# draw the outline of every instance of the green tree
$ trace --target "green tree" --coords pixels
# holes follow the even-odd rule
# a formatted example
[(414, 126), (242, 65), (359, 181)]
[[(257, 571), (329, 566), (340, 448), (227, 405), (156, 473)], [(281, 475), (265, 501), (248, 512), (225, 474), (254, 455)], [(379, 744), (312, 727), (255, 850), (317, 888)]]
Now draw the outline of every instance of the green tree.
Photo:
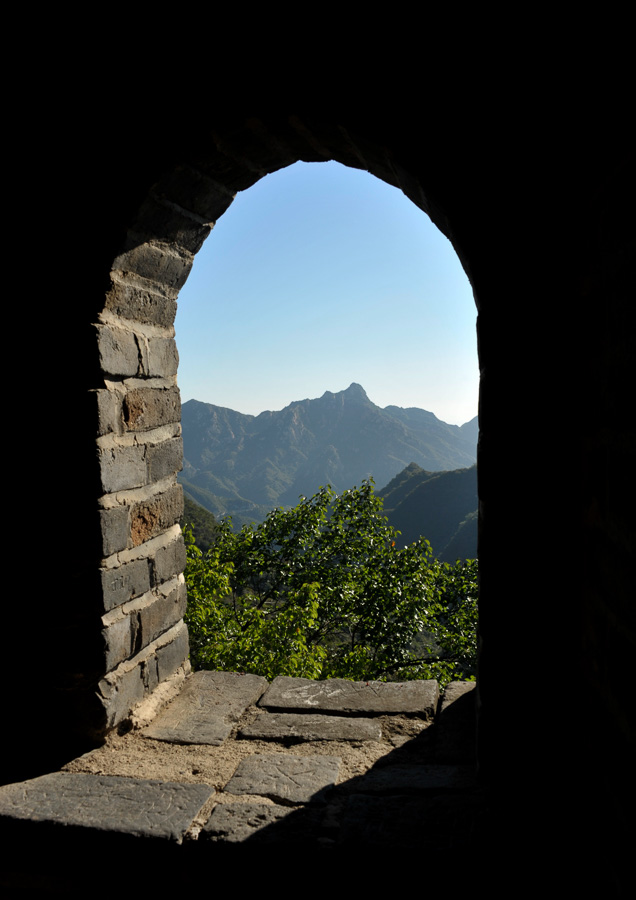
[(282, 674), (319, 678), (394, 679), (437, 677), (444, 681), (472, 675), (470, 621), (475, 632), (476, 594), (471, 579), (476, 568), (443, 565), (432, 559), (430, 545), (424, 539), (399, 549), (399, 533), (389, 526), (370, 480), (338, 496), (327, 486), (311, 498), (302, 498), (293, 510), (275, 509), (260, 526), (246, 526), (235, 536), (227, 523), (220, 523), (216, 543), (204, 554), (195, 545), (190, 531), (186, 530), (188, 565), (186, 571), (189, 599), (187, 618), (190, 631), (194, 667), (245, 670), (271, 677)]

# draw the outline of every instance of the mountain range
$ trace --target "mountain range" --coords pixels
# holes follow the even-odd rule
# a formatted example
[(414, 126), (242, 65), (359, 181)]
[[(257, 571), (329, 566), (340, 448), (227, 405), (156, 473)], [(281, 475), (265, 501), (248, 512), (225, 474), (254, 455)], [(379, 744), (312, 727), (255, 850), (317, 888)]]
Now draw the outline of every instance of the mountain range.
[(383, 489), (377, 492), (384, 502), (384, 512), (392, 526), (400, 531), (400, 545), (406, 545), (424, 537), (430, 542), (435, 556), (442, 561), (451, 563), (458, 559), (471, 559), (477, 557), (477, 514), (478, 506), (476, 465), (454, 471), (432, 472), (424, 470), (412, 462)]
[(311, 496), (322, 485), (329, 484), (338, 492), (358, 484), (372, 476), (379, 490), (411, 464), (429, 473), (470, 467), (475, 464), (478, 427), (477, 417), (462, 426), (445, 424), (432, 413), (418, 408), (377, 407), (359, 384), (353, 383), (345, 390), (335, 393), (327, 391), (320, 398), (295, 401), (280, 411), (266, 411), (254, 416), (195, 400), (186, 401), (182, 408), (184, 451), (184, 468), (179, 478), (187, 495), (218, 516), (231, 514), (235, 528), (248, 521), (260, 521), (276, 506), (295, 506), (300, 495)]

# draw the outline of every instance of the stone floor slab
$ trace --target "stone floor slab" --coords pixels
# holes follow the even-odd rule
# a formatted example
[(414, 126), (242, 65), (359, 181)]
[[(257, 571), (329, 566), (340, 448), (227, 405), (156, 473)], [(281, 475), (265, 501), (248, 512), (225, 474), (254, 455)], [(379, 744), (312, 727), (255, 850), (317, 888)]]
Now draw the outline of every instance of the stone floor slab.
[(349, 718), (335, 715), (268, 713), (257, 717), (253, 722), (240, 728), (237, 737), (245, 739), (315, 741), (380, 741), (382, 737), (382, 728), (377, 720), (358, 717)]
[(274, 710), (317, 711), (330, 711), (357, 714), (400, 715), (416, 715), (430, 720), (434, 717), (439, 697), (439, 686), (436, 680), (403, 682), (353, 682), (341, 679), (331, 679), (320, 681), (279, 675), (272, 683), (258, 705)]
[(202, 784), (183, 784), (121, 777), (57, 772), (23, 782), (0, 787), (0, 817), (71, 826), (78, 826), (100, 831), (161, 838), (180, 842), (196, 815), (215, 791), (212, 787)]
[(252, 794), (267, 797), (275, 801), (292, 804), (297, 803), (324, 802), (326, 793), (334, 784), (337, 777), (341, 761), (339, 757), (323, 756), (297, 756), (281, 754), (254, 754), (242, 760), (233, 776), (226, 785), (225, 791), (234, 794)]
[(256, 702), (267, 688), (267, 680), (256, 675), (219, 672), (199, 671), (188, 678), (178, 696), (143, 732), (146, 737), (177, 743), (220, 745), (227, 738), (235, 724), (248, 706)]
[(315, 840), (322, 827), (322, 812), (316, 807), (304, 808), (300, 816), (297, 809), (278, 805), (250, 802), (238, 803), (217, 804), (201, 833), (201, 839), (208, 839), (219, 842), (240, 843), (247, 841), (261, 843), (302, 842)]

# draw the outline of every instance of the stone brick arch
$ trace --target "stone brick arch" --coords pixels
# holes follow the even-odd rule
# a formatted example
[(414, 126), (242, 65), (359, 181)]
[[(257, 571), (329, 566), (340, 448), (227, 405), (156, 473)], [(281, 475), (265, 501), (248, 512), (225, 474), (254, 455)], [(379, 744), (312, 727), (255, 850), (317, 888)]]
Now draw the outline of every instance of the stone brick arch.
[(196, 153), (179, 160), (151, 185), (128, 227), (122, 249), (114, 259), (110, 273), (110, 285), (96, 326), (100, 360), (106, 386), (97, 392), (100, 427), (98, 439), (102, 496), (100, 500), (103, 545), (102, 578), (104, 612), (105, 670), (97, 686), (101, 706), (97, 732), (118, 726), (129, 714), (133, 706), (188, 670), (186, 632), (182, 619), (186, 595), (180, 574), (184, 564), (184, 550), (177, 523), (181, 510), (181, 488), (175, 483), (182, 457), (179, 395), (176, 383), (177, 355), (172, 331), (177, 295), (188, 276), (194, 257), (219, 217), (227, 210), (237, 190), (245, 190), (265, 175), (296, 162), (333, 160), (363, 169), (399, 188), (422, 209), (433, 215), (451, 237), (451, 225), (441, 208), (430, 201), (418, 175), (410, 172), (388, 149), (357, 137), (343, 128), (330, 129), (291, 118), (276, 130), (255, 119), (224, 136), (211, 135)]
[(85, 109), (58, 127), (54, 142), (36, 112), (17, 186), (26, 215), (14, 232), (7, 340), (11, 407), (4, 421), (12, 535), (4, 633), (7, 748), (5, 779), (18, 782), (68, 760), (65, 741), (72, 731), (85, 740), (126, 719), (127, 710), (155, 686), (177, 676), (186, 654), (179, 570), (183, 557), (177, 529), (179, 440), (172, 322), (179, 287), (211, 223), (231, 197), (266, 173), (298, 160), (332, 159), (363, 168), (403, 189), (452, 241), (472, 284), (477, 303), (481, 381), (479, 450), (480, 561), (479, 765), (506, 835), (536, 850), (547, 872), (546, 846), (557, 856), (567, 834), (576, 850), (561, 873), (594, 859), (603, 878), (631, 833), (630, 791), (636, 734), (631, 681), (636, 636), (633, 612), (634, 539), (627, 488), (633, 467), (633, 329), (628, 313), (633, 292), (633, 155), (621, 131), (621, 116), (605, 117), (583, 106), (580, 118), (564, 115), (563, 96), (548, 90), (537, 103), (503, 107), (488, 115), (478, 97), (471, 126), (430, 109), (396, 108), (366, 94), (372, 112), (316, 117), (283, 105), (257, 119), (239, 102), (231, 116), (217, 116), (213, 106), (194, 121), (177, 112), (114, 117), (112, 107)]

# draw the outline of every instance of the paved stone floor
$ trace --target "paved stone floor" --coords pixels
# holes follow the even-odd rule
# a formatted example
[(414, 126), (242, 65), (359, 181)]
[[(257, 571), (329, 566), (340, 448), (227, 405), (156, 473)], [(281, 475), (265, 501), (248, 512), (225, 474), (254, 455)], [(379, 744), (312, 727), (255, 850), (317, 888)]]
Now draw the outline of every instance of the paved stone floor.
[[(189, 677), (177, 697), (140, 732), (149, 749), (160, 741), (183, 748), (241, 747), (234, 770), (211, 785), (65, 770), (0, 788), (0, 823), (5, 847), (27, 841), (62, 856), (99, 841), (98, 848), (133, 841), (134, 853), (151, 848), (190, 860), (195, 846), (207, 860), (246, 850), (307, 849), (326, 854), (363, 848), (365, 852), (449, 855), (470, 847), (479, 835), (484, 803), (475, 776), (475, 684), (454, 682), (441, 694), (436, 681), (398, 683), (323, 681), (279, 677), (270, 684), (258, 676), (227, 673), (199, 672)], [(358, 775), (343, 778), (343, 750), (373, 748), (372, 764)]]

